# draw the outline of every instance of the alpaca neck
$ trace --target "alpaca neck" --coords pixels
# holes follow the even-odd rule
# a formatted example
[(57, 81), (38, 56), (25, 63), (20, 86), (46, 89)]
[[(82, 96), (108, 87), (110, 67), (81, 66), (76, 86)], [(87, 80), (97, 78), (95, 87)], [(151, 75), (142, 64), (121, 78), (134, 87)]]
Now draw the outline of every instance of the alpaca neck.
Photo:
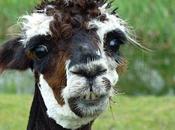
[[(47, 113), (47, 109), (45, 105), (39, 89), (37, 85), (36, 84), (35, 91), (33, 101), (30, 113), (28, 125), (27, 130), (72, 130), (70, 129), (66, 129), (61, 126), (55, 122), (55, 121), (48, 117)], [(75, 129), (78, 130), (91, 130), (91, 127), (92, 123), (87, 123), (89, 124), (82, 126), (81, 128)]]

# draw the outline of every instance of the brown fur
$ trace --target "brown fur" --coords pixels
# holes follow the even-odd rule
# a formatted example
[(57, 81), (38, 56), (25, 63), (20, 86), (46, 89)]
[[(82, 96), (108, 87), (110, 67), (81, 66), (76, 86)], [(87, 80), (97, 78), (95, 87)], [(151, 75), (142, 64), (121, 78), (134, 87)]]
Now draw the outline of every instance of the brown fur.
[(51, 71), (50, 69), (50, 72), (45, 73), (44, 76), (45, 79), (51, 87), (52, 88), (56, 99), (60, 105), (64, 105), (64, 101), (61, 95), (61, 92), (64, 86), (65, 88), (66, 84), (66, 76), (65, 63), (68, 58), (68, 57), (67, 53), (62, 52), (55, 62), (53, 68), (51, 65), (52, 69)]
[(118, 65), (116, 69), (118, 74), (122, 74), (122, 73), (126, 72), (126, 71), (128, 67), (127, 66), (128, 64), (127, 59), (126, 61), (123, 57), (122, 60)]
[[(88, 21), (94, 18), (98, 18), (102, 21), (106, 20), (106, 16), (102, 14), (98, 8), (100, 6), (104, 3), (104, 0), (73, 0), (68, 4), (66, 4), (64, 0), (58, 0), (50, 2), (46, 0), (44, 0), (41, 4), (36, 7), (37, 10), (42, 10), (46, 8), (46, 14), (50, 16), (54, 16), (54, 20), (50, 23), (50, 29), (54, 38), (58, 40), (59, 39), (68, 39), (72, 36), (74, 32), (73, 30), (83, 28), (88, 29), (87, 26), (86, 27)], [(47, 5), (52, 5), (53, 7), (54, 8), (47, 7)]]

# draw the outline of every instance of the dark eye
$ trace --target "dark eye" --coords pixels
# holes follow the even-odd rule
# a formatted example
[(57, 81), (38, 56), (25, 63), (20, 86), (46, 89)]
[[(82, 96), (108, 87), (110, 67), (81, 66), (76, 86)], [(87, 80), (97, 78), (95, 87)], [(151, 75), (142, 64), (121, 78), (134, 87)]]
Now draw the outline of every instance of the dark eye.
[(114, 51), (118, 50), (120, 46), (122, 43), (120, 43), (120, 41), (116, 39), (111, 39), (113, 40), (109, 41), (109, 48), (113, 51)]
[(44, 57), (48, 54), (48, 50), (47, 46), (43, 45), (38, 45), (40, 46), (30, 47), (26, 50), (26, 54), (29, 58), (34, 59), (40, 59)]
[(43, 58), (44, 57), (48, 54), (48, 50), (46, 46), (44, 45), (40, 45), (34, 49), (35, 56), (39, 59)]
[(113, 31), (112, 31), (108, 33), (107, 33), (105, 41), (106, 41), (105, 46), (106, 49), (112, 51), (113, 52), (117, 52), (119, 50), (120, 46), (121, 45), (125, 43), (126, 42), (126, 38), (123, 32), (119, 30), (115, 30)]

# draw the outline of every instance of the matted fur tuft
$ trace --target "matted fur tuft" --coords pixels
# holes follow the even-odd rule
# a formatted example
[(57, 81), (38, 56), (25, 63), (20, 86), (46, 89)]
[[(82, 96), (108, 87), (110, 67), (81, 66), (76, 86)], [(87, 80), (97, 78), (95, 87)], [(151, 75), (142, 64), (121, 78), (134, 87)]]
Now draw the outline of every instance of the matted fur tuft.
[(53, 16), (54, 20), (50, 23), (50, 29), (52, 33), (52, 36), (56, 39), (61, 39), (59, 38), (66, 39), (70, 38), (73, 34), (74, 33), (76, 33), (76, 29), (85, 28), (87, 28), (88, 30), (87, 24), (91, 19), (99, 17), (99, 18), (101, 21), (105, 20), (105, 15), (102, 15), (100, 10), (99, 7), (101, 7), (104, 3), (104, 1), (102, 0), (72, 0), (67, 1), (63, 0), (58, 0), (52, 1), (44, 0), (41, 4), (36, 7), (37, 11), (37, 13), (45, 13), (49, 16)]

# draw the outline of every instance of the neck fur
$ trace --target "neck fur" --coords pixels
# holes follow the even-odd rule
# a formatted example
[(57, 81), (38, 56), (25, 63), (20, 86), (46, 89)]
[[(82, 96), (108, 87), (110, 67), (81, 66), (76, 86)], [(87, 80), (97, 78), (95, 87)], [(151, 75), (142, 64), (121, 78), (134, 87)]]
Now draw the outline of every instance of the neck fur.
[[(81, 130), (78, 128), (89, 125), (95, 118), (93, 117), (82, 118), (77, 116), (71, 111), (67, 102), (66, 100), (65, 103), (63, 106), (59, 105), (54, 96), (54, 94), (51, 88), (48, 84), (44, 79), (42, 75), (40, 75), (39, 82), (40, 80), (39, 84), (36, 85), (36, 90), (38, 90), (35, 94), (34, 100), (38, 99), (43, 101), (42, 102), (40, 105), (40, 108), (43, 109), (44, 115), (48, 119), (53, 121), (51, 122), (55, 122), (56, 125), (58, 125), (66, 130), (68, 129), (73, 130)], [(89, 129), (80, 129), (82, 130), (89, 130), (90, 128)], [(59, 130), (64, 130), (62, 129), (56, 129)], [(37, 110), (37, 112), (35, 114), (39, 112)], [(50, 130), (51, 129), (46, 129), (48, 130)], [(45, 129), (41, 129), (44, 130), (46, 130)], [(38, 96), (40, 97), (35, 97)], [(33, 107), (34, 103), (32, 106)], [(29, 128), (28, 130), (30, 130)], [(31, 111), (32, 113), (32, 110)]]

